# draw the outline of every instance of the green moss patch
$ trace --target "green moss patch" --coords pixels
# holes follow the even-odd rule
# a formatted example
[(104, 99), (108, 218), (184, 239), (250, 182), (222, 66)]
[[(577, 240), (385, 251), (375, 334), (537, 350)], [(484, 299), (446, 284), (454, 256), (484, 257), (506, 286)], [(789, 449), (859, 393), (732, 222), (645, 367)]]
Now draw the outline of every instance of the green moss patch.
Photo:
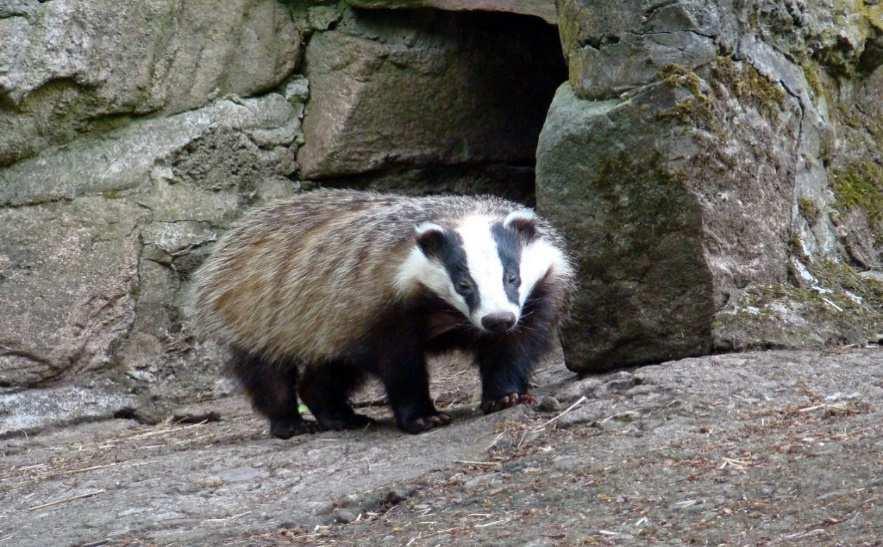
[(808, 61), (802, 65), (805, 78), (815, 97), (827, 97), (823, 83), (822, 85), (820, 70), (815, 63)]
[(860, 209), (866, 213), (868, 222), (872, 229), (878, 242), (883, 242), (883, 168), (871, 162), (866, 162), (852, 165), (841, 171), (833, 173), (833, 188), (836, 198), (836, 205), (840, 210), (845, 211)]
[(701, 78), (694, 72), (680, 65), (674, 64), (664, 66), (659, 75), (661, 80), (672, 87), (683, 87), (690, 90), (695, 97), (703, 101), (709, 101), (708, 96), (701, 92)]
[(730, 89), (740, 100), (754, 104), (767, 115), (771, 115), (781, 108), (785, 97), (785, 93), (781, 85), (772, 81), (747, 62), (736, 63), (729, 56), (719, 56), (713, 68), (713, 75)]
[(656, 116), (658, 120), (673, 120), (684, 123), (688, 123), (700, 121), (711, 127), (714, 123), (714, 116), (709, 95), (702, 92), (702, 79), (694, 72), (680, 65), (672, 64), (664, 67), (659, 73), (659, 77), (662, 82), (672, 88), (682, 88), (688, 90), (692, 96), (678, 103), (669, 110), (659, 112)]
[(819, 210), (814, 201), (807, 197), (801, 197), (798, 201), (798, 208), (802, 216), (811, 224), (815, 223), (819, 214)]

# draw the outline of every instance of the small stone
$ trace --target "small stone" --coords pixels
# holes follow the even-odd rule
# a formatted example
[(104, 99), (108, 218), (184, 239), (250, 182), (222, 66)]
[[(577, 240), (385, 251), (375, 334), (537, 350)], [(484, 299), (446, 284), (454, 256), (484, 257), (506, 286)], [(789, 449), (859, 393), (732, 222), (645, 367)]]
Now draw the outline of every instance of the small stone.
[(580, 424), (595, 422), (603, 418), (603, 413), (600, 409), (589, 406), (578, 408), (562, 416), (557, 422), (560, 427), (564, 428)]
[(536, 408), (540, 411), (544, 412), (548, 412), (559, 411), (562, 407), (561, 403), (553, 396), (543, 396), (540, 400)]
[(282, 92), (284, 97), (291, 103), (303, 103), (307, 101), (309, 97), (309, 81), (301, 75), (296, 76), (286, 84)]
[(495, 472), (480, 475), (478, 475), (467, 480), (463, 483), (463, 487), (467, 490), (482, 486), (486, 486), (498, 480)]
[(414, 495), (417, 489), (406, 487), (398, 487), (390, 490), (385, 497), (385, 502), (392, 505), (401, 503), (403, 501)]
[(575, 456), (557, 456), (552, 461), (552, 466), (560, 471), (569, 472), (577, 471), (585, 466), (584, 462), (579, 458)]
[(638, 380), (632, 374), (625, 372), (619, 372), (612, 376), (610, 380), (605, 383), (605, 389), (609, 392), (624, 392), (638, 384)]
[(336, 522), (341, 523), (347, 524), (352, 522), (356, 520), (357, 516), (355, 513), (347, 509), (339, 509), (334, 512), (334, 518)]

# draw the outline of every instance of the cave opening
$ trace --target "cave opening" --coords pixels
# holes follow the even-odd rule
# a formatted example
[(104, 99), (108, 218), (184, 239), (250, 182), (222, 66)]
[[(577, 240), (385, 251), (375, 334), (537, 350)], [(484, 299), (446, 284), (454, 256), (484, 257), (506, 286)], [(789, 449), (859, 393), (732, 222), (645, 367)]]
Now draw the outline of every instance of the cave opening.
[(424, 9), (416, 10), (356, 10), (333, 30), (312, 38), (305, 53), (305, 71), (312, 90), (304, 121), (305, 143), (297, 155), (302, 178), (326, 186), (361, 188), (412, 194), (459, 193), (490, 193), (534, 205), (535, 154), (538, 138), (557, 87), (568, 78), (557, 27), (535, 16), (493, 12), (456, 12)]

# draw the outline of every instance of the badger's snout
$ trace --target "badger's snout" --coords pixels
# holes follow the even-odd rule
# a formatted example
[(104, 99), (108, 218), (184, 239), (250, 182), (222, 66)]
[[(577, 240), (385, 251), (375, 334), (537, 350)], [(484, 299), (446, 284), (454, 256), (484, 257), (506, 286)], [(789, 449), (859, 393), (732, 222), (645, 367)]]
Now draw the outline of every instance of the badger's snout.
[(516, 315), (510, 312), (499, 312), (486, 315), (482, 318), (481, 323), (484, 328), (494, 333), (502, 333), (512, 328), (516, 322)]

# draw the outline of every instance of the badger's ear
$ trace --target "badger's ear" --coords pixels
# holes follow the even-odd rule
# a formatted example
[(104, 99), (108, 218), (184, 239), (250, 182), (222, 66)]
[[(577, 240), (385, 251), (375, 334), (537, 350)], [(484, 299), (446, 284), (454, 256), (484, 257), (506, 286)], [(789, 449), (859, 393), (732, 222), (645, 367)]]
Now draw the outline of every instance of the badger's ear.
[(521, 236), (524, 241), (529, 242), (535, 238), (536, 234), (536, 224), (537, 218), (535, 213), (528, 209), (524, 209), (511, 212), (506, 217), (503, 223), (504, 227), (515, 230)]
[(439, 256), (446, 242), (446, 238), (444, 228), (436, 224), (429, 222), (424, 222), (415, 227), (416, 242), (423, 254), (429, 258)]

